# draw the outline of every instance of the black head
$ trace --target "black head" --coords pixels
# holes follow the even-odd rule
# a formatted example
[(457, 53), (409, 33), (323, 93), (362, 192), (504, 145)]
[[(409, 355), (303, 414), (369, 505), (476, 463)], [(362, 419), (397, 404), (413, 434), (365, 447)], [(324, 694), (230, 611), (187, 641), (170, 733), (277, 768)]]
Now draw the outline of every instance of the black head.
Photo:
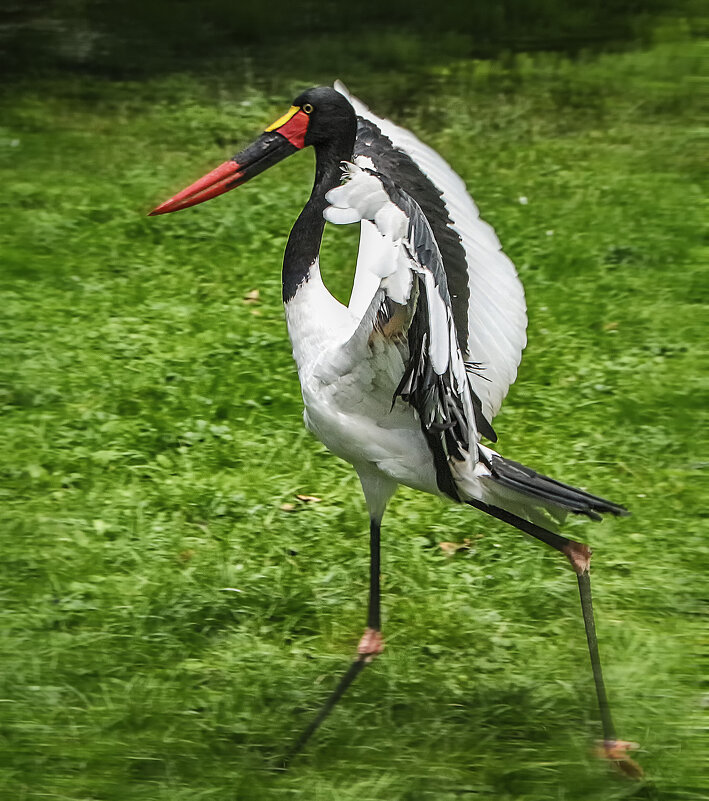
[(152, 211), (151, 215), (163, 214), (187, 208), (224, 193), (244, 183), (289, 155), (310, 145), (315, 147), (317, 155), (316, 179), (337, 170), (341, 161), (351, 159), (356, 136), (357, 120), (353, 107), (345, 97), (331, 87), (314, 87), (303, 92), (295, 99), (290, 109), (270, 126), (248, 147)]
[(293, 106), (300, 108), (310, 117), (305, 136), (305, 144), (315, 146), (336, 140), (351, 139), (353, 144), (356, 133), (356, 114), (350, 102), (341, 94), (331, 87), (323, 86), (311, 88), (301, 93), (293, 102)]

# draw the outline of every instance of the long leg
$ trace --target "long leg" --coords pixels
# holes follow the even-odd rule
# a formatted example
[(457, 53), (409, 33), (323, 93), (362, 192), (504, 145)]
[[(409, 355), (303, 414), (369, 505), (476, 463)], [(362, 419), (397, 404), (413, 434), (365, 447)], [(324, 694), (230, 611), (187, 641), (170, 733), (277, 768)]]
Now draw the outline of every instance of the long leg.
[(370, 519), (370, 566), (367, 626), (358, 646), (357, 655), (348, 669), (309, 725), (302, 733), (289, 752), (284, 761), (285, 766), (303, 749), (311, 737), (329, 715), (362, 670), (378, 655), (384, 650), (384, 643), (381, 633), (380, 576), (380, 517)]
[(642, 775), (642, 770), (638, 764), (628, 756), (627, 750), (638, 745), (617, 739), (606, 692), (602, 671), (597, 639), (592, 601), (590, 575), (591, 550), (588, 546), (549, 531), (502, 509), (475, 501), (470, 504), (534, 537), (564, 554), (568, 559), (577, 576), (581, 606), (600, 715), (603, 734), (602, 753), (628, 775), (636, 778)]

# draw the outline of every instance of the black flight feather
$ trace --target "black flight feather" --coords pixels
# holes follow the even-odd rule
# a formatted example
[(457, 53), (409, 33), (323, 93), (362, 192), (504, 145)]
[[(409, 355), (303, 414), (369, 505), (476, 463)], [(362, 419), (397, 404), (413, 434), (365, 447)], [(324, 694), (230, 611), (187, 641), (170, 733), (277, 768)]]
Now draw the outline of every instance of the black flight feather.
[(531, 497), (551, 503), (572, 513), (585, 515), (593, 520), (600, 520), (602, 512), (620, 516), (628, 514), (625, 508), (602, 498), (538, 473), (532, 469), (512, 460), (507, 459), (495, 454), (489, 459), (481, 452), (481, 458), (491, 471), (492, 477), (498, 484)]

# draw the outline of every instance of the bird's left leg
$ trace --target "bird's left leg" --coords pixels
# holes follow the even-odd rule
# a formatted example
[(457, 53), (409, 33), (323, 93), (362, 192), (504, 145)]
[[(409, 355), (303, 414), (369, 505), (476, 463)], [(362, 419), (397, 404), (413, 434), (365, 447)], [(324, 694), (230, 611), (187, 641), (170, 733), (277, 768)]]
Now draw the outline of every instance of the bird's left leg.
[(380, 522), (373, 518), (370, 522), (370, 562), (369, 593), (367, 626), (358, 646), (357, 653), (357, 660), (363, 660), (365, 664), (369, 663), (384, 650), (384, 642), (381, 632), (380, 573), (380, 541), (381, 537)]
[(356, 657), (350, 666), (308, 727), (302, 733), (286, 757), (285, 765), (302, 750), (310, 738), (329, 715), (359, 674), (385, 648), (381, 632), (380, 589), (380, 526), (381, 516), (370, 519), (370, 566), (369, 597), (367, 626), (358, 646)]

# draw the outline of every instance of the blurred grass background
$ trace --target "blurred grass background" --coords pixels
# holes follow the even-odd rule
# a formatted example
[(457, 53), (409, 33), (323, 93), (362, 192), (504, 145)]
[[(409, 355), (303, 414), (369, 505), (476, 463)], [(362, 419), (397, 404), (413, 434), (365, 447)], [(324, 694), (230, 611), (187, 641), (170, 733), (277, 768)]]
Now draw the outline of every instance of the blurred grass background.
[[(367, 801), (709, 799), (706, 674), (707, 356), (705, 24), (697, 4), (563, 2), (332, 6), (274, 3), (259, 8), (225, 4), (82, 2), (5, 3), (1, 20), (0, 171), (1, 453), (0, 792), (3, 798), (90, 801), (296, 798)], [(600, 731), (573, 576), (562, 560), (495, 521), (403, 489), (385, 520), (383, 582), (387, 653), (361, 678), (298, 763), (284, 776), (269, 771), (348, 663), (363, 625), (367, 576), (366, 513), (354, 472), (307, 435), (280, 302), (280, 263), (287, 232), (310, 191), (312, 153), (300, 154), (233, 194), (178, 215), (148, 220), (144, 212), (240, 148), (281, 113), (299, 89), (339, 77), (377, 111), (412, 129), (453, 163), (518, 267), (529, 297), (529, 345), (517, 380), (496, 422), (502, 453), (629, 506), (633, 517), (568, 528), (595, 547), (594, 590), (607, 681), (621, 737), (639, 741), (646, 780), (628, 784), (590, 755)], [(347, 299), (358, 232), (328, 228), (322, 260), (326, 278), (339, 298)], [(440, 544), (469, 542), (450, 558)], [(322, 498), (301, 504), (298, 492)]]

